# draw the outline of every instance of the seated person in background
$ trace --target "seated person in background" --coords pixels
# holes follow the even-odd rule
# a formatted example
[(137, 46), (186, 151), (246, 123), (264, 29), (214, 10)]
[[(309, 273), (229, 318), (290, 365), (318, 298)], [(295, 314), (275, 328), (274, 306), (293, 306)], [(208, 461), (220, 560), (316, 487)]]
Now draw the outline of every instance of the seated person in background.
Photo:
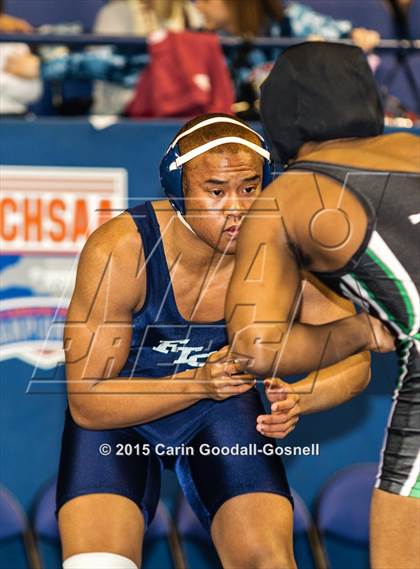
[[(376, 31), (353, 27), (349, 20), (336, 20), (329, 16), (319, 14), (310, 7), (297, 2), (290, 2), (285, 5), (279, 0), (200, 0), (196, 0), (196, 5), (203, 15), (207, 29), (251, 39), (258, 36), (271, 37), (289, 37), (332, 40), (347, 38), (351, 39), (366, 52), (372, 50), (381, 39)], [(258, 114), (259, 87), (270, 71), (274, 61), (280, 53), (280, 49), (262, 50), (248, 44), (237, 51), (229, 63), (236, 90), (237, 105), (235, 110), (245, 118), (256, 118)]]
[[(147, 54), (139, 52), (138, 48), (120, 48), (108, 45), (98, 47), (46, 61), (42, 61), (36, 56), (28, 54), (28, 57), (10, 57), (7, 62), (8, 72), (23, 78), (33, 78), (41, 76), (43, 80), (56, 81), (73, 78), (77, 79), (96, 80), (93, 97), (94, 102), (91, 110), (93, 114), (122, 114), (126, 106), (133, 97), (140, 73), (145, 67), (149, 59)], [(143, 38), (160, 29), (176, 31), (200, 27), (201, 17), (191, 2), (184, 0), (161, 0), (157, 3), (150, 0), (110, 0), (98, 13), (94, 26), (95, 33), (103, 35), (135, 35)]]
[[(135, 35), (141, 37), (147, 37), (152, 32), (163, 28), (174, 31), (182, 31), (186, 29), (196, 29), (200, 27), (202, 22), (200, 14), (190, 0), (161, 0), (157, 2), (150, 0), (110, 0), (98, 13), (94, 25), (94, 33), (104, 35)], [(92, 110), (93, 114), (121, 114), (133, 96), (139, 73), (147, 61), (147, 57), (136, 55), (131, 48), (127, 54), (131, 54), (133, 65), (127, 67), (121, 82), (97, 81), (94, 88), (94, 102)], [(109, 59), (119, 58), (119, 50), (111, 46), (104, 46), (94, 51)]]
[[(0, 51), (0, 114), (21, 115), (25, 114), (29, 104), (38, 100), (42, 93), (42, 85), (40, 81), (37, 77), (26, 77), (13, 74), (8, 71), (7, 66), (8, 59), (12, 57), (16, 60), (23, 58), (32, 57), (28, 46), (23, 43), (2, 43)], [(30, 24), (22, 20), (7, 15), (3, 13), (3, 2), (0, 0), (0, 33), (12, 33), (29, 32), (32, 28)]]
[(4, 4), (3, 0), (0, 0), (0, 33), (20, 33), (31, 32), (32, 28), (31, 24), (21, 19), (8, 15), (4, 13)]

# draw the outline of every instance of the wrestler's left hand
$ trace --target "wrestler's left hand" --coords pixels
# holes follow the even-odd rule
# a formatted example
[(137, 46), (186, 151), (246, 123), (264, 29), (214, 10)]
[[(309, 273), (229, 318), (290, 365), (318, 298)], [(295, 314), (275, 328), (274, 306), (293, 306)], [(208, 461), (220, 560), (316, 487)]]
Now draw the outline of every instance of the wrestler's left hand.
[(271, 404), (271, 409), (272, 413), (268, 415), (261, 415), (257, 417), (257, 430), (262, 434), (268, 437), (281, 439), (286, 437), (294, 428), (299, 419), (301, 411), (299, 402), (300, 398), (291, 385), (277, 378), (273, 378), (264, 380), (266, 395)]

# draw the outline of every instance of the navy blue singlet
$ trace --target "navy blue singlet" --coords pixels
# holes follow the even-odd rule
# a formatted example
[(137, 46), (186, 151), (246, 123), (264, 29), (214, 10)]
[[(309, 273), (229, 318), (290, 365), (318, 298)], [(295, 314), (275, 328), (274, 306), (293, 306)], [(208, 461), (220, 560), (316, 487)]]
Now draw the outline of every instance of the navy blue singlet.
[[(258, 391), (253, 388), (241, 395), (234, 396), (219, 402), (209, 399), (202, 400), (183, 410), (148, 423), (125, 428), (98, 430), (86, 429), (75, 423), (68, 408), (63, 433), (57, 491), (57, 514), (62, 505), (76, 497), (98, 493), (111, 493), (123, 496), (137, 504), (143, 514), (146, 528), (152, 520), (159, 500), (161, 473), (164, 468), (173, 469), (189, 503), (208, 532), (215, 514), (223, 503), (231, 498), (245, 493), (266, 492), (279, 495), (293, 503), (281, 457), (275, 454), (268, 455), (263, 452), (264, 445), (273, 445), (273, 441), (256, 431), (256, 419), (264, 410)], [(133, 333), (130, 353), (120, 375), (136, 381), (135, 377), (159, 378), (204, 365), (209, 354), (228, 344), (224, 321), (201, 324), (185, 320), (177, 309), (158, 224), (151, 202), (129, 209), (142, 238), (146, 262), (147, 290), (144, 306), (132, 316)], [(215, 449), (225, 447), (256, 448), (250, 455), (233, 453), (208, 455), (199, 452), (203, 444)], [(184, 442), (193, 452), (185, 455), (157, 454), (156, 445), (169, 447), (182, 446)], [(150, 443), (151, 452), (116, 453), (119, 447), (144, 448), (145, 439)], [(100, 449), (105, 442), (111, 452), (102, 456)]]
[[(147, 283), (147, 291), (143, 307), (133, 315), (132, 325), (133, 329), (132, 341), (129, 356), (119, 375), (127, 377), (145, 377), (160, 378), (204, 365), (209, 355), (228, 344), (228, 340), (224, 320), (207, 323), (198, 323), (185, 320), (178, 311), (163, 246), (159, 225), (151, 201), (126, 210), (131, 214), (141, 236), (146, 263)], [(136, 426), (136, 430), (152, 443), (163, 442), (167, 444), (177, 444), (188, 442), (198, 430), (215, 419), (215, 415), (224, 413), (229, 400), (219, 401), (204, 399), (185, 409), (149, 423)]]

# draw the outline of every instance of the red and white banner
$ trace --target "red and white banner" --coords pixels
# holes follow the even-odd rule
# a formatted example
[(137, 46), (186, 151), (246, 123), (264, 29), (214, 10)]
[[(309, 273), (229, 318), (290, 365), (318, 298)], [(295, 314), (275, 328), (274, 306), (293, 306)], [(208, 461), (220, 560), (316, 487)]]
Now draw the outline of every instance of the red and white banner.
[(2, 253), (11, 255), (32, 254), (77, 254), (92, 231), (107, 220), (121, 212), (126, 207), (127, 195), (126, 170), (112, 168), (28, 167), (2, 166), (0, 170), (1, 197), (0, 202), (0, 238), (2, 242)]
[(90, 234), (101, 224), (122, 212), (127, 206), (127, 170), (114, 168), (29, 167), (1, 166), (0, 171), (0, 235), (1, 245), (0, 272), (0, 361), (17, 358), (37, 368), (50, 369), (64, 361), (62, 334), (68, 306), (74, 287), (77, 262), (77, 257)]

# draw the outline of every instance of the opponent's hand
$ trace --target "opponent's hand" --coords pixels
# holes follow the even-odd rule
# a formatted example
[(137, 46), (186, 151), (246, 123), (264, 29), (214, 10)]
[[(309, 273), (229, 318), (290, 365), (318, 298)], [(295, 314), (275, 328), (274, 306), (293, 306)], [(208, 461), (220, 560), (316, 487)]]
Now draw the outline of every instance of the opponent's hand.
[(381, 321), (369, 315), (366, 315), (367, 321), (367, 325), (369, 326), (370, 338), (367, 348), (368, 350), (383, 353), (393, 351), (395, 350), (395, 337)]
[(203, 367), (199, 368), (194, 380), (200, 382), (200, 386), (204, 391), (206, 398), (210, 398), (216, 400), (221, 400), (244, 393), (256, 385), (256, 381), (255, 377), (247, 373), (241, 373), (241, 367), (239, 363), (232, 359), (229, 355), (229, 346), (225, 346), (220, 350), (210, 355)]
[(271, 409), (272, 413), (268, 415), (261, 415), (257, 417), (257, 430), (262, 434), (268, 437), (281, 439), (286, 437), (295, 427), (301, 412), (299, 403), (300, 398), (291, 385), (277, 378), (265, 379), (264, 384), (267, 398), (271, 404)]

